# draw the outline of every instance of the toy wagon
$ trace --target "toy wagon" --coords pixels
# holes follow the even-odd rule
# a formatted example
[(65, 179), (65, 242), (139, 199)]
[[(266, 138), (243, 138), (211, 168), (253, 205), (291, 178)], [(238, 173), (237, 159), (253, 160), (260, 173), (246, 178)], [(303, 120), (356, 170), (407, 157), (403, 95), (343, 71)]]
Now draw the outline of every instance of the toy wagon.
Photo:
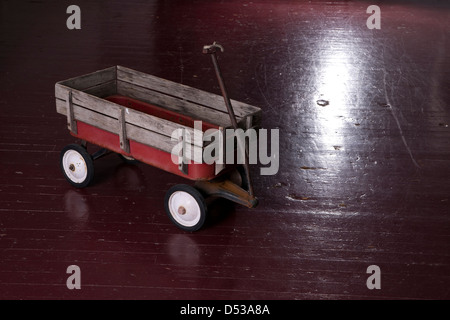
[[(81, 140), (81, 145), (71, 144), (62, 149), (60, 160), (62, 171), (66, 179), (74, 186), (80, 188), (87, 187), (94, 177), (94, 160), (111, 153), (116, 153), (128, 161), (139, 161), (186, 178), (195, 182), (193, 186), (185, 184), (176, 185), (170, 188), (165, 195), (164, 206), (169, 217), (174, 224), (183, 230), (196, 231), (204, 224), (207, 212), (205, 197), (222, 197), (251, 208), (257, 206), (257, 199), (254, 195), (248, 167), (248, 156), (246, 151), (244, 165), (233, 165), (221, 164), (219, 160), (211, 164), (202, 162), (186, 161), (202, 155), (206, 144), (201, 138), (188, 141), (191, 152), (190, 157), (185, 154), (174, 154), (175, 144), (180, 143), (171, 137), (174, 130), (180, 129), (203, 138), (207, 129), (224, 130), (228, 128), (236, 128), (248, 129), (259, 125), (261, 112), (260, 108), (229, 99), (221, 75), (216, 56), (217, 49), (224, 49), (216, 43), (203, 48), (203, 52), (211, 55), (223, 97), (120, 66), (116, 66), (56, 83), (55, 88), (56, 106), (57, 112), (66, 116), (71, 135)], [(88, 153), (87, 148), (88, 143), (102, 147), (99, 151), (92, 154)], [(193, 125), (196, 120), (202, 121), (201, 131)], [(177, 162), (172, 161), (173, 157), (183, 157)]]

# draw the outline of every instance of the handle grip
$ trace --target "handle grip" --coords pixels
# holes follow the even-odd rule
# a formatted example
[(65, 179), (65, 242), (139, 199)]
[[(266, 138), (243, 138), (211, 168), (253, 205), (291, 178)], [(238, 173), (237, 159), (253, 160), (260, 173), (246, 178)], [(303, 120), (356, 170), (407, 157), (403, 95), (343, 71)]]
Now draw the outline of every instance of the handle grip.
[(223, 46), (214, 41), (214, 43), (210, 45), (207, 45), (203, 46), (203, 54), (211, 54), (216, 53), (218, 49), (222, 52), (224, 52), (224, 50)]

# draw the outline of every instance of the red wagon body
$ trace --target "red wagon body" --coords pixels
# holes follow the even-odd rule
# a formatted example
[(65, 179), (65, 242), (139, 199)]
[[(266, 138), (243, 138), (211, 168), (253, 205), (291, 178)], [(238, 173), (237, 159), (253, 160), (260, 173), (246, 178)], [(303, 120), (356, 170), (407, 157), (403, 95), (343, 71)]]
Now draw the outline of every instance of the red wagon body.
[[(81, 121), (76, 121), (77, 133), (71, 132), (73, 136), (82, 140), (134, 159), (191, 180), (210, 180), (217, 177), (215, 164), (197, 163), (193, 162), (185, 165), (188, 167), (183, 171), (180, 170), (179, 165), (173, 161), (171, 153), (155, 148), (147, 144), (142, 143), (129, 139), (129, 152), (124, 151), (121, 147), (119, 134), (112, 133)], [(190, 127), (194, 127), (193, 119), (137, 100), (126, 97), (115, 95), (116, 96), (106, 97), (105, 99), (130, 108), (143, 112), (147, 114), (156, 115), (162, 119), (171, 119), (182, 122)], [(215, 128), (220, 129), (216, 126), (208, 123), (202, 122), (204, 130)], [(225, 170), (219, 173), (227, 172)]]

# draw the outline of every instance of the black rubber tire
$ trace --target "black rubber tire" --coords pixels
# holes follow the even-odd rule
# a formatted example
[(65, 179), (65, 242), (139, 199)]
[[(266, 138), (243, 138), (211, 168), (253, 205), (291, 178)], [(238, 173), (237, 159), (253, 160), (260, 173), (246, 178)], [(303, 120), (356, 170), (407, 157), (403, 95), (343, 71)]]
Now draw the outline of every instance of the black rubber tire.
[[(204, 224), (206, 219), (207, 211), (207, 206), (203, 197), (199, 190), (191, 186), (183, 184), (179, 184), (170, 188), (166, 193), (164, 200), (164, 204), (165, 210), (171, 221), (179, 228), (185, 231), (193, 232), (199, 230)], [(177, 216), (177, 212), (172, 212), (169, 202), (171, 201), (171, 196), (177, 192), (184, 192), (190, 195), (194, 199), (198, 206), (199, 210), (195, 215), (199, 214), (198, 220), (193, 224), (189, 223), (183, 224), (182, 215)]]
[[(60, 154), (60, 166), (64, 176), (70, 184), (77, 188), (83, 188), (88, 186), (92, 181), (94, 177), (94, 162), (91, 155), (87, 151), (83, 146), (76, 144), (72, 144), (65, 146), (62, 150)], [(80, 154), (84, 161), (86, 173), (86, 178), (82, 181), (74, 181), (66, 172), (64, 164), (64, 158), (65, 154), (70, 151), (74, 151)]]

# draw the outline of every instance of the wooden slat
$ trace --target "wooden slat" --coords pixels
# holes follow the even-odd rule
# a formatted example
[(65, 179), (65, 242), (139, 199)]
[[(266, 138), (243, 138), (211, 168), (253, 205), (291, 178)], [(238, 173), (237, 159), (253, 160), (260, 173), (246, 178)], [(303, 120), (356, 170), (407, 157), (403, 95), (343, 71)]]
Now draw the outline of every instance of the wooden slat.
[(61, 81), (57, 83), (77, 90), (83, 90), (111, 81), (116, 80), (116, 68), (115, 66), (80, 76)]
[[(105, 130), (116, 134), (118, 133), (117, 128), (118, 127), (117, 123), (117, 119), (100, 114), (88, 109), (86, 109), (78, 105), (74, 104), (73, 106), (74, 112), (74, 119), (84, 122), (88, 124)], [(60, 99), (56, 99), (56, 108), (57, 112), (63, 115), (67, 115), (65, 106), (66, 102)]]
[[(73, 103), (78, 105), (83, 106), (97, 112), (118, 119), (120, 111), (121, 106), (112, 102), (108, 101), (77, 90), (71, 90), (73, 91), (72, 95)], [(66, 100), (67, 92), (72, 89), (63, 85), (57, 84), (55, 87), (55, 95), (57, 99)]]
[[(203, 132), (197, 132), (192, 128), (163, 119), (138, 111), (132, 109), (126, 108), (126, 113), (125, 122), (136, 125), (151, 131), (166, 135), (170, 137), (174, 131), (180, 128), (184, 129), (191, 135), (192, 139), (196, 135), (203, 138)], [(112, 118), (118, 119), (121, 111), (122, 106), (106, 100), (75, 90), (73, 93), (73, 102), (78, 105)], [(56, 85), (56, 95), (57, 99), (64, 100), (70, 89), (61, 85)], [(203, 146), (202, 138), (194, 143), (200, 147)]]
[[(177, 141), (172, 141), (170, 136), (165, 135), (154, 132), (133, 124), (126, 123), (125, 127), (127, 139), (136, 141), (156, 148), (166, 152), (171, 153), (173, 148), (177, 143)], [(79, 105), (73, 104), (74, 116), (75, 119), (115, 134), (118, 134), (118, 119), (107, 116), (85, 108)], [(56, 108), (58, 113), (65, 115), (67, 115), (66, 106), (66, 102), (56, 98)], [(200, 147), (195, 145), (191, 145), (192, 155), (188, 158), (191, 160), (203, 155), (203, 149)], [(193, 136), (191, 136), (192, 140), (193, 143)]]
[[(126, 127), (128, 138), (137, 142), (148, 145), (169, 153), (173, 153), (173, 149), (178, 143), (178, 141), (172, 141), (171, 137), (159, 134), (155, 132), (144, 129), (127, 123)], [(186, 157), (188, 160), (192, 160), (202, 158), (203, 154), (203, 149), (195, 145), (191, 145), (191, 156), (187, 155)]]
[[(128, 82), (148, 89), (156, 90), (165, 94), (177, 97), (181, 99), (187, 100), (203, 106), (227, 113), (227, 110), (222, 96), (217, 95), (174, 82), (170, 81), (121, 66), (117, 66), (117, 80)], [(235, 114), (240, 118), (259, 112), (260, 108), (255, 107), (235, 100), (231, 100)]]
[(200, 147), (204, 146), (203, 145), (203, 132), (200, 130), (195, 130), (192, 128), (163, 119), (142, 112), (127, 108), (126, 111), (126, 122), (146, 129), (152, 131), (165, 135), (170, 137), (175, 130), (179, 129), (183, 129), (187, 131), (193, 141), (195, 135), (200, 138), (196, 141), (193, 143)]
[(169, 110), (181, 113), (192, 118), (215, 124), (224, 127), (228, 127), (231, 125), (228, 114), (211, 109), (183, 100), (170, 96), (162, 94), (158, 92), (129, 83), (118, 80), (117, 83), (117, 88), (118, 94), (122, 95), (156, 105), (161, 106)]
[(117, 93), (117, 87), (116, 80), (112, 80), (89, 88), (81, 91), (100, 98), (108, 97)]

